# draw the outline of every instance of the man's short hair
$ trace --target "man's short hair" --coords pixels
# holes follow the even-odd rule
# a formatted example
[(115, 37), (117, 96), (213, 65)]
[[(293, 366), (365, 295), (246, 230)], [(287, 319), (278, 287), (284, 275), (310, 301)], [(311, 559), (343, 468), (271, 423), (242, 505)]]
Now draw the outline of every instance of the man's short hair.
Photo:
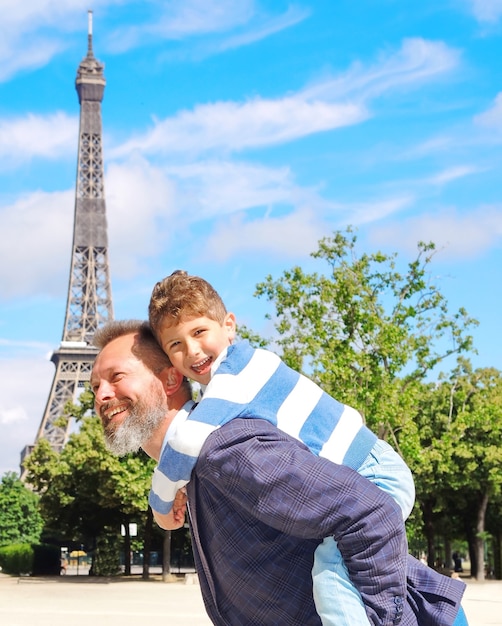
[(101, 350), (112, 341), (120, 337), (132, 334), (137, 336), (132, 349), (132, 353), (148, 367), (154, 374), (158, 374), (162, 370), (167, 367), (172, 367), (171, 361), (156, 340), (148, 322), (139, 320), (122, 320), (118, 321), (111, 321), (96, 331), (93, 338), (93, 344)]
[(149, 320), (152, 330), (158, 338), (162, 324), (175, 325), (185, 318), (198, 317), (206, 317), (223, 324), (227, 311), (222, 299), (214, 288), (206, 281), (200, 277), (189, 275), (185, 270), (177, 270), (170, 275), (157, 283), (153, 290), (149, 305)]
[[(172, 363), (157, 341), (148, 322), (140, 320), (121, 320), (109, 322), (97, 330), (93, 337), (93, 343), (101, 351), (112, 341), (123, 336), (134, 334), (136, 338), (131, 350), (134, 356), (138, 359), (156, 375), (167, 367), (172, 367)], [(182, 385), (188, 397), (192, 397), (192, 387), (190, 381), (184, 376)]]

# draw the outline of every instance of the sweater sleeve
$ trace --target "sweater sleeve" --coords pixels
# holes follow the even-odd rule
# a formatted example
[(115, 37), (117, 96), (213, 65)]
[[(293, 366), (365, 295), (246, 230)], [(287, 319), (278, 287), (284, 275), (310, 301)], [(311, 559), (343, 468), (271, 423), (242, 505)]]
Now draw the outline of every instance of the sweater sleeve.
[(197, 421), (187, 419), (178, 425), (175, 435), (164, 443), (158, 465), (154, 470), (149, 498), (149, 503), (153, 510), (163, 514), (168, 513), (171, 509), (177, 491), (186, 485), (190, 479), (191, 473), (196, 462), (200, 451), (207, 437), (215, 430), (215, 426)]
[(300, 538), (321, 540), (331, 535), (337, 542), (352, 581), (361, 594), (371, 624), (398, 624), (401, 620), (406, 590), (407, 541), (401, 513), (397, 504), (386, 494), (353, 470), (314, 455), (303, 445), (262, 420), (235, 419), (210, 437), (201, 451), (205, 456), (215, 487), (235, 501), (235, 506), (244, 510), (251, 520), (256, 519), (280, 531)]

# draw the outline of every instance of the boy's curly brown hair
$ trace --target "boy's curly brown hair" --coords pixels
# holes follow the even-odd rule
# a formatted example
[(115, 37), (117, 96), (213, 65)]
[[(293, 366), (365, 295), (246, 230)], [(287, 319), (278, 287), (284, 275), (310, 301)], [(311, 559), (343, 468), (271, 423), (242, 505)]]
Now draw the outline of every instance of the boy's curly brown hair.
[(227, 311), (222, 299), (213, 287), (201, 277), (189, 275), (185, 270), (177, 270), (170, 275), (158, 282), (153, 289), (149, 305), (149, 322), (152, 330), (158, 339), (161, 326), (165, 325), (172, 326), (187, 318), (198, 317), (206, 317), (223, 324)]

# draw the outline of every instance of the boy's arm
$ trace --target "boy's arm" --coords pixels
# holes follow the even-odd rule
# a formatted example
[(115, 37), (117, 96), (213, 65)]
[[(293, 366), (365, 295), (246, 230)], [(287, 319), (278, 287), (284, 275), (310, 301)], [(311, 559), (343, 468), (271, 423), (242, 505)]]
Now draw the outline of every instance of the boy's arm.
[(321, 540), (332, 535), (337, 542), (352, 581), (361, 594), (371, 623), (382, 625), (399, 624), (406, 595), (406, 577), (407, 543), (401, 511), (396, 503), (384, 492), (354, 471), (314, 455), (302, 444), (262, 420), (252, 419), (235, 419), (214, 433), (201, 452), (211, 475), (215, 476), (214, 487), (235, 501), (236, 506), (245, 509), (251, 520), (255, 518), (283, 532), (300, 538)]
[(167, 513), (161, 513), (152, 508), (153, 515), (156, 522), (159, 526), (165, 530), (175, 530), (181, 528), (184, 524), (187, 505), (187, 500), (186, 491), (183, 489), (177, 492), (172, 509)]

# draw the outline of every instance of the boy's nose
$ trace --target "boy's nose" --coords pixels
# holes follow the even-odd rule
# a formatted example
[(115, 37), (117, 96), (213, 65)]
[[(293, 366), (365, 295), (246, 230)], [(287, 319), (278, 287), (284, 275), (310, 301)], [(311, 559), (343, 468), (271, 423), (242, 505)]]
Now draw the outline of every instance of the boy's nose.
[(196, 356), (199, 352), (199, 345), (197, 341), (190, 338), (187, 342), (187, 352), (188, 356)]

